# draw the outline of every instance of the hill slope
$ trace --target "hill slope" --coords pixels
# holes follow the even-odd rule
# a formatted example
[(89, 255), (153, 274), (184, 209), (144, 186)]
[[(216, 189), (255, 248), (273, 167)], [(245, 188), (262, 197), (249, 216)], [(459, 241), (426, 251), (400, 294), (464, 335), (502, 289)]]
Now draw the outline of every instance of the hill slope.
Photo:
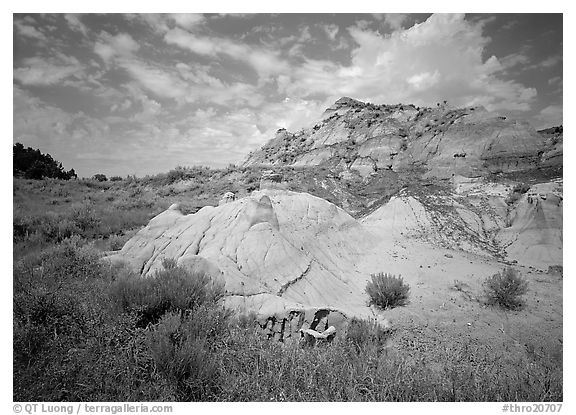
[(342, 171), (357, 170), (364, 177), (381, 170), (408, 171), (418, 168), (424, 169), (427, 177), (450, 177), (455, 174), (471, 177), (493, 173), (517, 171), (535, 168), (543, 164), (556, 166), (562, 163), (557, 156), (561, 149), (544, 134), (540, 134), (526, 122), (510, 119), (488, 111), (482, 107), (454, 108), (447, 105), (439, 105), (434, 108), (419, 108), (412, 105), (376, 105), (362, 102), (349, 98), (341, 98), (325, 111), (321, 120), (310, 128), (294, 133), (282, 129), (261, 149), (249, 155), (243, 165), (300, 166), (322, 165)]

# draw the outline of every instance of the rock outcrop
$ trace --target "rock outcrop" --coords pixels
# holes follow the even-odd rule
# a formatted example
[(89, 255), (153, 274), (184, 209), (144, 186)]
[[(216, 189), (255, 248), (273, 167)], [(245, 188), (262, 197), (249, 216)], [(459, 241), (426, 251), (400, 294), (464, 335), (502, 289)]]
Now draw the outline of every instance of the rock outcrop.
[(226, 192), (222, 197), (219, 202), (218, 204), (221, 205), (232, 202), (237, 198), (233, 192)]
[(455, 175), (474, 177), (495, 173), (518, 171), (545, 165), (561, 165), (562, 146), (539, 133), (526, 122), (509, 119), (496, 113), (486, 111), (483, 107), (453, 108), (447, 105), (439, 105), (434, 108), (419, 108), (412, 105), (378, 105), (365, 103), (349, 98), (341, 98), (323, 114), (322, 120), (312, 127), (297, 133), (291, 133), (284, 129), (279, 130), (274, 138), (259, 150), (249, 155), (244, 165), (284, 165), (299, 166), (322, 165), (343, 170), (357, 169), (364, 177), (384, 168), (399, 172), (423, 167), (428, 177), (451, 177)]
[(518, 200), (508, 216), (508, 226), (501, 229), (497, 236), (499, 244), (505, 248), (509, 258), (523, 264), (545, 269), (551, 266), (562, 265), (563, 261), (563, 202), (562, 179), (553, 182), (537, 184), (533, 186)]
[(438, 248), (467, 252), (501, 261), (512, 262), (545, 270), (550, 266), (562, 265), (562, 230), (563, 216), (562, 179), (533, 185), (519, 199), (512, 201), (509, 196), (515, 191), (512, 183), (493, 183), (480, 178), (470, 179), (459, 176), (453, 179), (453, 190), (418, 192), (407, 189), (392, 197), (390, 201), (361, 220), (362, 224), (374, 233), (385, 234), (398, 241), (413, 239)]
[(307, 194), (278, 190), (254, 191), (251, 196), (215, 207), (204, 207), (195, 214), (184, 215), (177, 209), (169, 209), (155, 217), (116, 254), (108, 259), (115, 261), (123, 261), (144, 277), (150, 277), (161, 268), (163, 259), (172, 258), (181, 266), (205, 270), (215, 279), (221, 280), (225, 285), (225, 304), (239, 312), (256, 311), (262, 326), (273, 336), (280, 338), (290, 337), (307, 328), (322, 332), (332, 326), (339, 328), (350, 316), (379, 318), (368, 305), (364, 289), (368, 277), (356, 269), (376, 238), (347, 213), (329, 202)]

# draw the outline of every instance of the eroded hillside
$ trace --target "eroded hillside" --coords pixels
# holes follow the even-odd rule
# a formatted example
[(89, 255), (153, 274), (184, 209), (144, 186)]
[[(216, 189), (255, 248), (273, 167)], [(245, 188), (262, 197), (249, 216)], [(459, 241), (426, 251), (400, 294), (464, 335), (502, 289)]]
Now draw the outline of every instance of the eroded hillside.
[(362, 102), (349, 98), (342, 98), (325, 111), (320, 121), (310, 128), (294, 133), (282, 129), (265, 145), (259, 150), (250, 154), (243, 166), (261, 165), (280, 166), (325, 166), (344, 174), (356, 169), (364, 178), (381, 170), (399, 172), (412, 171), (416, 168), (422, 168), (426, 177), (448, 178), (453, 175), (482, 176), (493, 173), (518, 171), (545, 166), (561, 166), (561, 138), (540, 134), (526, 122), (511, 119), (480, 107), (454, 108), (445, 103), (432, 108), (420, 108), (413, 105), (376, 105)]

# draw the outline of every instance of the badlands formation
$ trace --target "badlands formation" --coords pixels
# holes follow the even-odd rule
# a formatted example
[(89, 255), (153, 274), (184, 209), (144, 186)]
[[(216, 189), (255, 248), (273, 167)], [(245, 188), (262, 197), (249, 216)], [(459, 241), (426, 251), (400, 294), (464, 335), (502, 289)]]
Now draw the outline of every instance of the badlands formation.
[[(498, 316), (479, 313), (472, 303), (482, 296), (482, 280), (509, 265), (515, 266), (531, 283), (528, 304), (547, 303), (534, 325), (544, 325), (561, 336), (561, 321), (550, 327), (551, 316), (561, 313), (561, 283), (548, 271), (561, 269), (562, 261), (562, 128), (538, 133), (528, 124), (491, 113), (480, 107), (454, 109), (443, 103), (434, 108), (366, 104), (344, 97), (325, 111), (322, 120), (311, 128), (294, 134), (282, 129), (262, 149), (250, 154), (243, 165), (262, 167), (263, 177), (260, 188), (243, 198), (227, 192), (217, 207), (206, 206), (194, 214), (184, 215), (175, 204), (155, 218), (109, 258), (113, 261), (123, 261), (146, 278), (153, 277), (165, 258), (174, 258), (179, 265), (208, 274), (225, 285), (224, 304), (242, 313), (255, 312), (261, 327), (278, 340), (297, 336), (300, 329), (312, 329), (321, 332), (333, 326), (340, 330), (351, 317), (374, 319), (386, 326), (398, 324), (433, 324), (482, 325), (495, 331), (515, 328), (514, 319), (501, 323)], [(406, 185), (387, 200), (379, 201), (361, 216), (307, 193), (290, 191), (274, 169), (279, 166), (316, 166), (330, 169), (335, 177), (344, 179), (353, 175), (368, 181), (383, 170), (412, 175), (418, 179), (414, 186)], [(382, 272), (401, 275), (411, 288), (409, 306), (382, 311), (369, 305), (365, 288), (371, 274)]]

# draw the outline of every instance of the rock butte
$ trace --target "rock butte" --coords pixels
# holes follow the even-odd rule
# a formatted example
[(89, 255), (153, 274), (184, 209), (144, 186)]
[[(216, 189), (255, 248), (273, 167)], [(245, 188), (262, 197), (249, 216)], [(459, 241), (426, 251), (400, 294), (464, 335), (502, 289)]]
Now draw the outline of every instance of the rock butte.
[(495, 172), (524, 170), (542, 165), (561, 165), (562, 141), (553, 143), (524, 121), (514, 120), (487, 110), (481, 106), (462, 108), (454, 108), (446, 104), (431, 108), (419, 108), (412, 105), (374, 105), (347, 98), (342, 98), (324, 112), (322, 120), (310, 128), (294, 133), (281, 128), (270, 142), (248, 156), (243, 165), (285, 165), (300, 166), (323, 165), (358, 170), (364, 177), (382, 169), (401, 171), (419, 167), (425, 169), (428, 177), (449, 177), (453, 175), (480, 176)]

